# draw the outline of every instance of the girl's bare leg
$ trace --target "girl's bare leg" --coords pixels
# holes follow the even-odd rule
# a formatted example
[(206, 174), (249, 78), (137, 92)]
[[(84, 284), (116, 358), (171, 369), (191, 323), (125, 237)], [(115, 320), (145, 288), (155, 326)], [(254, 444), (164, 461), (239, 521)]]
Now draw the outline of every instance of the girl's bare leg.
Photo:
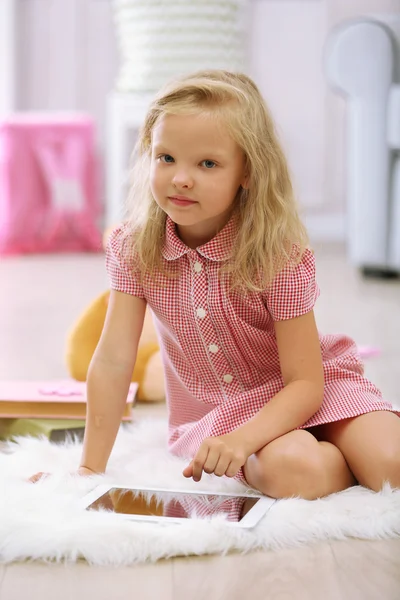
[(388, 482), (393, 488), (400, 488), (400, 419), (396, 414), (389, 411), (375, 411), (356, 417), (324, 425), (318, 427), (318, 437), (332, 443), (340, 449), (350, 468), (361, 485), (368, 487), (376, 491), (380, 490), (384, 482)]
[(304, 430), (295, 430), (280, 437), (249, 457), (244, 467), (244, 472), (247, 482), (262, 493), (274, 498), (280, 498), (298, 496), (310, 500), (343, 490), (355, 484), (355, 479), (347, 464), (341, 451), (334, 445), (326, 441), (319, 442), (312, 434)]

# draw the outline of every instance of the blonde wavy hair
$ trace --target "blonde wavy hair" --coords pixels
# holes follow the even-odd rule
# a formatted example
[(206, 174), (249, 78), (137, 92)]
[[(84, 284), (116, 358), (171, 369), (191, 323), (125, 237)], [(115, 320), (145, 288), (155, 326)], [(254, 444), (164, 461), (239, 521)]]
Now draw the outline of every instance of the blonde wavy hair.
[(248, 189), (240, 188), (233, 204), (233, 212), (237, 214), (239, 226), (230, 257), (221, 268), (230, 274), (231, 287), (252, 291), (264, 290), (284, 267), (298, 263), (307, 245), (307, 233), (299, 217), (286, 159), (278, 140), (272, 118), (255, 83), (247, 75), (219, 70), (197, 72), (167, 85), (154, 100), (149, 109), (134, 152), (135, 163), (132, 172), (132, 182), (127, 201), (126, 213), (129, 231), (129, 238), (133, 243), (128, 251), (136, 253), (143, 270), (150, 272), (156, 269), (166, 272), (162, 262), (162, 250), (165, 234), (166, 214), (157, 204), (152, 194), (149, 181), (152, 137), (153, 128), (160, 118), (167, 114), (190, 114), (207, 113), (221, 119), (235, 141), (243, 151), (248, 179)]

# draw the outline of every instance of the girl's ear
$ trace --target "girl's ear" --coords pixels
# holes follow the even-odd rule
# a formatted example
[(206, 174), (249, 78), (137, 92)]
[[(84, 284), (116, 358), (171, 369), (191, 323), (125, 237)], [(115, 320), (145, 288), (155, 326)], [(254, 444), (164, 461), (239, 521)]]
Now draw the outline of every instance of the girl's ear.
[(250, 189), (249, 188), (249, 180), (250, 178), (248, 173), (246, 172), (244, 176), (242, 181), (241, 182), (241, 187), (246, 190)]
[(248, 161), (249, 160), (245, 159), (243, 167), (243, 177), (240, 185), (243, 189), (247, 190), (249, 189), (250, 175), (250, 170), (249, 166)]

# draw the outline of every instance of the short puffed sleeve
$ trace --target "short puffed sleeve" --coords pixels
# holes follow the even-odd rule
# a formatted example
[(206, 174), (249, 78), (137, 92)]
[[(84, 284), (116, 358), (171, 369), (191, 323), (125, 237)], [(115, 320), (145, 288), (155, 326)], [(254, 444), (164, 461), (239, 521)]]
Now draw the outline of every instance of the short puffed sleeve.
[(303, 254), (300, 262), (296, 265), (288, 265), (276, 276), (265, 295), (264, 301), (274, 321), (287, 320), (301, 316), (312, 310), (319, 295), (319, 288), (316, 281), (315, 257), (313, 253), (310, 249), (306, 249)]
[(129, 238), (130, 233), (126, 224), (123, 224), (112, 231), (106, 247), (106, 267), (110, 281), (110, 285), (111, 289), (142, 298), (146, 298), (144, 292), (141, 282), (140, 270), (138, 266), (138, 259), (134, 255)]

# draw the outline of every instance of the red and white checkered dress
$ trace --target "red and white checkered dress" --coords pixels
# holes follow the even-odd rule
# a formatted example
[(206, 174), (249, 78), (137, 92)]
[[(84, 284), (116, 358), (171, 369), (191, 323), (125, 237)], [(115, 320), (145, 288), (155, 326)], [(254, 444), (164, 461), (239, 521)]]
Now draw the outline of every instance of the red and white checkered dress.
[[(238, 292), (228, 292), (227, 281), (218, 274), (221, 263), (229, 254), (235, 231), (233, 219), (209, 242), (195, 249), (188, 248), (178, 237), (172, 220), (167, 218), (163, 257), (176, 277), (170, 278), (160, 273), (145, 274), (141, 281), (132, 268), (133, 262), (124, 260), (121, 248), (124, 235), (123, 227), (114, 230), (108, 243), (106, 261), (112, 289), (145, 298), (153, 312), (165, 370), (166, 394), (169, 412), (169, 448), (176, 455), (193, 457), (205, 437), (223, 435), (242, 425), (260, 410), (283, 386), (273, 322), (297, 317), (311, 311), (319, 294), (315, 278), (315, 262), (313, 253), (307, 249), (300, 264), (289, 273), (284, 271), (278, 275), (267, 292), (242, 295)], [(377, 410), (392, 410), (392, 406), (383, 400), (380, 391), (363, 376), (363, 366), (353, 341), (344, 335), (320, 335), (325, 379), (324, 401), (321, 407), (301, 428), (306, 428), (355, 416)], [(245, 479), (241, 471), (237, 478)]]

